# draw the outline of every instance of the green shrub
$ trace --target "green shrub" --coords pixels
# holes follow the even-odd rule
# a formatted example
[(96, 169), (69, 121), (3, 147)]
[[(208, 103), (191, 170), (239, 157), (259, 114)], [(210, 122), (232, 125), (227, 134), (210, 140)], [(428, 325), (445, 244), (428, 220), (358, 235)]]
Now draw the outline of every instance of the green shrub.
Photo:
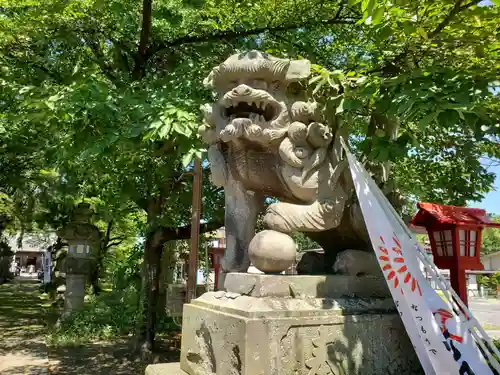
[(496, 272), (496, 273), (489, 276), (482, 275), (478, 275), (477, 279), (478, 285), (480, 285), (484, 287), (488, 290), (493, 292), (496, 293), (498, 287), (500, 287), (500, 272)]
[(113, 259), (111, 256), (107, 267), (110, 271), (111, 281), (114, 289), (121, 289), (131, 285), (135, 286), (139, 291), (141, 282), (141, 269), (144, 253), (143, 243), (135, 245), (123, 258)]
[(4, 239), (0, 238), (0, 284), (13, 278), (14, 275), (10, 272), (10, 268), (12, 260), (14, 254), (9, 245)]
[(122, 290), (110, 292), (105, 292), (98, 296), (87, 296), (85, 305), (82, 311), (74, 312), (57, 327), (55, 329), (48, 338), (50, 343), (54, 345), (72, 343), (76, 344), (84, 342), (99, 340), (108, 340), (115, 337), (133, 333), (140, 317), (139, 312), (138, 299), (139, 293), (133, 286)]
[[(108, 278), (102, 283), (109, 286), (111, 290), (104, 289), (99, 296), (87, 295), (85, 305), (82, 311), (76, 312), (52, 330), (48, 340), (51, 345), (77, 344), (99, 340), (110, 340), (121, 336), (134, 335), (141, 322), (143, 310), (143, 304), (141, 300), (141, 270), (143, 255), (143, 249), (142, 244), (138, 244), (119, 257), (109, 256), (106, 266), (108, 270)], [(157, 333), (176, 331), (180, 329), (160, 308), (158, 312), (156, 328)]]
[[(72, 314), (69, 318), (61, 322), (59, 326), (53, 328), (52, 332), (48, 337), (49, 344), (57, 346), (58, 345), (77, 344), (100, 340), (109, 340), (120, 337), (134, 335), (141, 319), (142, 307), (139, 302), (140, 298), (139, 291), (133, 285), (125, 289), (108, 292), (104, 292), (98, 296), (87, 296), (85, 306), (83, 310)], [(158, 317), (157, 328), (157, 333), (172, 331), (180, 329), (174, 323), (165, 313)]]

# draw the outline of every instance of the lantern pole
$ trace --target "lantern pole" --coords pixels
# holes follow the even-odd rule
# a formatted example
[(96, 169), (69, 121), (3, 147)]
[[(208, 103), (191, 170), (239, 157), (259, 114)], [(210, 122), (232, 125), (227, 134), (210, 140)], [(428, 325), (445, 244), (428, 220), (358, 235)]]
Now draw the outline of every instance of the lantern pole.
[(455, 267), (450, 269), (450, 282), (453, 289), (458, 295), (464, 304), (464, 305), (468, 307), (468, 297), (467, 284), (466, 273), (465, 269), (459, 267)]
[(197, 274), (197, 262), (200, 232), (200, 228), (202, 181), (202, 169), (201, 160), (197, 156), (194, 160), (192, 197), (192, 209), (191, 232), (191, 249), (189, 255), (189, 262), (186, 299), (186, 303), (189, 303), (191, 300), (196, 298)]

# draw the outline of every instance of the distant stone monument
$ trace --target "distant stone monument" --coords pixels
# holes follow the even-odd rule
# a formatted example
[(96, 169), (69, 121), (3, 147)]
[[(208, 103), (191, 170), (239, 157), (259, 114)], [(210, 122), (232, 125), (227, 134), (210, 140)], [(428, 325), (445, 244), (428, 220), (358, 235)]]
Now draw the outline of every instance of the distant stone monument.
[(71, 222), (63, 228), (57, 231), (57, 235), (68, 242), (68, 252), (64, 264), (64, 270), (66, 277), (65, 303), (64, 314), (67, 315), (73, 311), (81, 308), (84, 303), (86, 277), (90, 274), (91, 268), (93, 264), (93, 256), (92, 249), (99, 245), (101, 234), (97, 227), (90, 223), (92, 212), (89, 205), (81, 202), (74, 210)]
[[(145, 374), (234, 375), (358, 375), (421, 374), (422, 370), (394, 304), (373, 252), (340, 142), (340, 131), (333, 116), (308, 99), (306, 90), (290, 90), (290, 84), (303, 82), (310, 74), (310, 61), (279, 59), (257, 50), (232, 56), (211, 71), (204, 84), (218, 93), (217, 102), (203, 107), (205, 119), (200, 131), (207, 144), (213, 184), (224, 188), (226, 247), (222, 263), (222, 278), (225, 291), (206, 293), (184, 307), (181, 360), (179, 364), (149, 366)], [(309, 265), (297, 268), (321, 275), (277, 275), (295, 260), (296, 245), (289, 234), (302, 231), (321, 245), (326, 254), (320, 261), (305, 260)], [(265, 196), (277, 198), (279, 202), (270, 205), (264, 215), (266, 230), (255, 234), (256, 220), (263, 209)], [(265, 274), (246, 274), (250, 262)]]

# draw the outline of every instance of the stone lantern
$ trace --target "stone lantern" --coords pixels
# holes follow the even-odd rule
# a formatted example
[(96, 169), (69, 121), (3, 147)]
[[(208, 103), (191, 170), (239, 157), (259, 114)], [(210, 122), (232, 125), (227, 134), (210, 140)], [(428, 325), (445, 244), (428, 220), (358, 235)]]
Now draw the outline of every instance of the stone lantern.
[(418, 203), (419, 211), (412, 220), (412, 224), (416, 226), (425, 227), (429, 236), (434, 264), (441, 269), (449, 269), (451, 286), (459, 296), (466, 306), (468, 302), (466, 276), (466, 270), (483, 270), (484, 268), (480, 260), (480, 253), (482, 238), (482, 232), (485, 227), (500, 227), (500, 225), (492, 221), (487, 215), (485, 210), (472, 208), (450, 206), (428, 203)]
[(93, 251), (99, 245), (101, 238), (101, 234), (97, 227), (90, 223), (90, 219), (93, 214), (88, 203), (80, 203), (73, 212), (72, 220), (63, 228), (57, 231), (57, 235), (68, 242), (68, 251), (64, 266), (64, 270), (66, 274), (65, 309), (65, 313), (69, 313), (82, 307), (84, 302), (86, 277), (89, 275), (94, 262)]

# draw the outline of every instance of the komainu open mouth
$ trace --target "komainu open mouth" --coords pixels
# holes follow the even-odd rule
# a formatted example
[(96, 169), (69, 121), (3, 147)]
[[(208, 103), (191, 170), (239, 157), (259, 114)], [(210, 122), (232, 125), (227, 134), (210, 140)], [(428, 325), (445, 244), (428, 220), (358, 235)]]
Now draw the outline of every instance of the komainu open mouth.
[(243, 101), (239, 102), (233, 101), (233, 103), (227, 106), (225, 110), (225, 116), (231, 120), (231, 121), (236, 118), (248, 118), (257, 122), (268, 122), (274, 119), (278, 114), (275, 106), (271, 103), (263, 101), (257, 102), (247, 102)]

